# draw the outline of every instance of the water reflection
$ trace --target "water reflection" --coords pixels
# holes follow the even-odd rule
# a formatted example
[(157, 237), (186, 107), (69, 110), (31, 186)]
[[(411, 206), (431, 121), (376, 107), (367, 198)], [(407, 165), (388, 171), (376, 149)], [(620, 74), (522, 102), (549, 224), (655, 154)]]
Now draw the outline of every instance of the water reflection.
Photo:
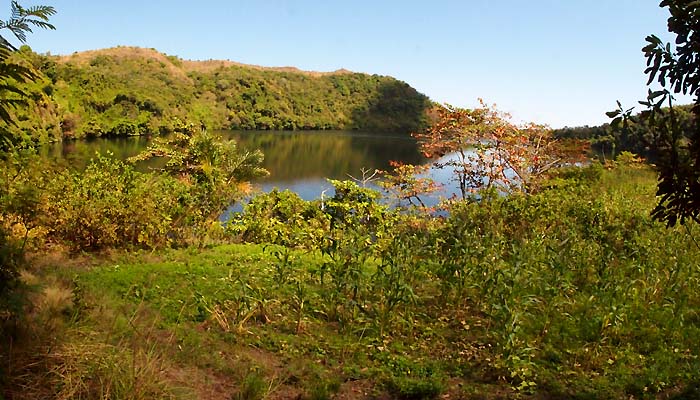
[[(294, 132), (247, 131), (217, 131), (225, 138), (235, 139), (241, 148), (250, 150), (259, 149), (265, 154), (264, 167), (270, 171), (270, 176), (256, 182), (259, 189), (266, 192), (276, 188), (282, 190), (289, 189), (307, 200), (319, 198), (324, 191), (327, 196), (333, 196), (333, 189), (327, 179), (349, 179), (349, 176), (362, 177), (362, 171), (390, 170), (389, 161), (397, 161), (413, 164), (424, 164), (430, 162), (420, 154), (417, 143), (410, 137), (351, 131)], [(73, 168), (82, 169), (98, 154), (106, 155), (110, 153), (117, 159), (126, 159), (139, 153), (147, 148), (152, 137), (141, 136), (124, 138), (99, 138), (91, 140), (71, 141), (44, 146), (39, 150), (44, 157), (65, 162)], [(451, 169), (439, 169), (431, 168), (427, 175), (443, 186), (443, 190), (423, 199), (428, 206), (438, 203), (440, 197), (449, 197), (460, 192)], [(136, 165), (137, 170), (146, 171), (161, 167), (165, 160), (154, 159)], [(456, 155), (450, 154), (439, 160), (444, 163)]]
[(389, 169), (389, 161), (395, 160), (407, 163), (422, 163), (423, 159), (418, 150), (418, 146), (412, 138), (403, 136), (390, 136), (358, 132), (336, 131), (324, 132), (231, 132), (223, 133), (228, 137), (236, 139), (242, 148), (262, 150), (265, 155), (264, 165), (271, 173), (265, 182), (265, 186), (275, 181), (285, 186), (293, 182), (299, 182), (315, 178), (320, 179), (347, 179), (349, 174), (356, 176), (361, 175), (361, 170)]
[[(421, 163), (425, 161), (418, 150), (417, 144), (411, 137), (352, 131), (294, 132), (246, 131), (217, 131), (223, 137), (237, 140), (240, 148), (251, 150), (260, 149), (265, 154), (264, 167), (270, 171), (270, 176), (257, 182), (265, 192), (274, 188), (293, 190), (306, 199), (312, 199), (318, 197), (322, 191), (331, 187), (326, 179), (349, 179), (349, 175), (361, 177), (363, 169), (370, 171), (377, 169), (388, 170), (390, 161), (394, 160), (406, 163)], [(151, 138), (145, 136), (122, 138), (99, 138), (91, 140), (71, 141), (43, 146), (40, 151), (44, 157), (64, 161), (76, 169), (83, 169), (98, 153), (104, 155), (111, 153), (115, 158), (126, 159), (137, 154), (146, 149)], [(137, 164), (136, 168), (141, 171), (146, 171), (163, 165), (163, 160), (151, 160)]]
[[(39, 148), (39, 154), (44, 157), (56, 161), (63, 162), (75, 169), (84, 169), (90, 161), (98, 155), (107, 156), (111, 154), (115, 159), (125, 160), (140, 153), (147, 148), (148, 144), (152, 138), (149, 136), (135, 136), (133, 137), (109, 138), (100, 138), (81, 140), (70, 140), (58, 143), (47, 144)], [(136, 170), (145, 171), (159, 167), (164, 163), (160, 160), (150, 160), (136, 166)]]

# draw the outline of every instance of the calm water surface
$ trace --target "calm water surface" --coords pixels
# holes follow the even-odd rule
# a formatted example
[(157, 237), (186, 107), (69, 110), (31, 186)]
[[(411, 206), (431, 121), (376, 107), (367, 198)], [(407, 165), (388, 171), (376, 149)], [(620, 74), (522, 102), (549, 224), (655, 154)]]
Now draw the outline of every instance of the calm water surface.
[(329, 132), (278, 132), (274, 133), (264, 132), (228, 132), (228, 136), (237, 140), (241, 147), (247, 149), (260, 149), (265, 155), (264, 167), (270, 171), (270, 176), (257, 182), (263, 191), (268, 191), (274, 188), (292, 190), (307, 200), (319, 197), (323, 191), (329, 192), (332, 188), (327, 179), (350, 179), (350, 176), (361, 178), (363, 171), (386, 170), (390, 169), (389, 162), (393, 160), (408, 163), (417, 164), (425, 162), (414, 139), (406, 136), (394, 136), (371, 133), (339, 131)]

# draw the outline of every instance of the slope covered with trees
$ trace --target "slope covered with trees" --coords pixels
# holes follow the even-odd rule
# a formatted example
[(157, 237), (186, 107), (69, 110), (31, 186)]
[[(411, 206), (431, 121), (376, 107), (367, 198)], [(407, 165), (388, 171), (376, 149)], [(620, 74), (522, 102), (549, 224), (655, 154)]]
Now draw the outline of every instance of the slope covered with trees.
[(78, 53), (68, 56), (38, 55), (25, 46), (21, 53), (43, 75), (27, 89), (32, 95), (32, 102), (25, 108), (18, 110), (19, 127), (13, 128), (17, 135), (40, 141), (97, 136), (121, 136), (171, 132), (187, 124), (202, 124), (211, 129), (253, 129), (276, 130), (317, 129), (356, 129), (407, 132), (423, 128), (426, 110), (431, 104), (428, 98), (405, 83), (390, 77), (357, 73), (341, 70), (327, 73), (307, 72), (291, 68), (266, 68), (239, 64), (228, 61), (187, 61), (149, 49), (123, 47)]

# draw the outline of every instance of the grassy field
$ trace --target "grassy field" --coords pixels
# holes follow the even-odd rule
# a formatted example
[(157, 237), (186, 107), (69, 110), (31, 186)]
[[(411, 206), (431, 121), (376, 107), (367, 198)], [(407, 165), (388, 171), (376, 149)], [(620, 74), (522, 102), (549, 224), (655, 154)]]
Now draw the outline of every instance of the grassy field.
[(456, 206), (449, 217), (429, 222), (393, 223), (395, 234), (367, 239), (357, 233), (337, 238), (338, 246), (322, 249), (260, 244), (220, 244), (207, 247), (93, 255), (38, 254), (21, 277), (30, 294), (23, 319), (2, 328), (11, 341), (3, 346), (4, 398), (344, 399), (657, 398), (679, 399), (700, 398), (700, 292), (700, 250), (694, 241), (700, 231), (695, 225), (668, 230), (647, 215), (654, 201), (654, 174), (644, 168), (618, 167), (591, 178), (579, 173), (563, 177), (541, 194)]

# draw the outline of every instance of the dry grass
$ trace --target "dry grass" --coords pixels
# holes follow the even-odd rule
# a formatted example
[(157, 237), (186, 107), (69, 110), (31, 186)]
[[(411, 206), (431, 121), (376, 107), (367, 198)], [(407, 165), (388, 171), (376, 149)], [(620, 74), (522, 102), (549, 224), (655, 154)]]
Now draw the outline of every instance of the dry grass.
[(88, 341), (68, 343), (49, 355), (51, 368), (49, 372), (50, 380), (58, 390), (55, 395), (57, 399), (72, 399), (76, 398), (97, 399), (168, 399), (177, 397), (166, 376), (166, 372), (169, 368), (163, 357), (153, 349), (132, 348), (126, 343), (122, 342), (115, 346), (99, 342)]
[(72, 290), (64, 287), (56, 286), (51, 286), (44, 288), (41, 294), (38, 305), (40, 312), (52, 316), (64, 315), (71, 311), (73, 307), (73, 295)]
[(39, 284), (40, 282), (40, 278), (31, 272), (27, 270), (22, 270), (18, 273), (20, 274), (19, 278), (22, 283), (29, 286), (35, 286)]
[(229, 60), (182, 60), (183, 67), (188, 71), (205, 72), (211, 72), (219, 69), (233, 67), (240, 67), (268, 71), (285, 72), (299, 74), (316, 77), (329, 75), (350, 74), (354, 72), (344, 69), (340, 69), (333, 71), (324, 72), (318, 71), (305, 71), (292, 66), (272, 67), (241, 63)]
[(105, 263), (114, 258), (115, 254), (105, 251), (102, 253), (89, 255), (87, 254), (71, 254), (67, 248), (57, 245), (52, 245), (40, 251), (32, 252), (25, 255), (32, 273), (37, 273), (40, 275), (55, 268), (69, 269), (79, 269), (93, 266)]
[(120, 46), (111, 48), (77, 52), (70, 55), (57, 56), (58, 61), (82, 65), (88, 64), (93, 58), (100, 55), (114, 57), (118, 59), (151, 59), (155, 61), (164, 63), (168, 69), (173, 75), (189, 81), (188, 72), (211, 72), (223, 68), (228, 68), (234, 66), (262, 70), (302, 74), (315, 77), (319, 76), (343, 74), (349, 74), (353, 72), (342, 68), (335, 71), (324, 72), (314, 71), (304, 71), (292, 66), (275, 67), (271, 67), (248, 64), (241, 63), (229, 60), (180, 60), (181, 66), (175, 65), (168, 56), (154, 49), (126, 46)]
[(58, 56), (57, 59), (59, 62), (70, 63), (78, 65), (84, 65), (88, 63), (97, 56), (106, 56), (113, 57), (117, 59), (150, 59), (164, 64), (170, 73), (175, 77), (184, 81), (191, 81), (187, 75), (185, 70), (173, 64), (168, 56), (153, 49), (125, 46), (118, 47), (78, 52), (68, 55)]
[[(30, 297), (29, 311), (22, 321), (25, 332), (8, 354), (12, 369), (7, 371), (8, 386), (5, 392), (0, 391), (0, 397), (30, 399), (162, 399), (191, 398), (188, 391), (170, 380), (167, 372), (173, 368), (172, 362), (163, 354), (161, 340), (153, 335), (155, 324), (153, 318), (140, 308), (126, 315), (114, 309), (99, 307), (91, 308), (83, 318), (87, 320), (80, 322), (74, 319), (74, 292), (52, 279), (44, 279), (44, 288)], [(25, 271), (23, 278), (30, 281), (41, 280), (32, 274)]]

